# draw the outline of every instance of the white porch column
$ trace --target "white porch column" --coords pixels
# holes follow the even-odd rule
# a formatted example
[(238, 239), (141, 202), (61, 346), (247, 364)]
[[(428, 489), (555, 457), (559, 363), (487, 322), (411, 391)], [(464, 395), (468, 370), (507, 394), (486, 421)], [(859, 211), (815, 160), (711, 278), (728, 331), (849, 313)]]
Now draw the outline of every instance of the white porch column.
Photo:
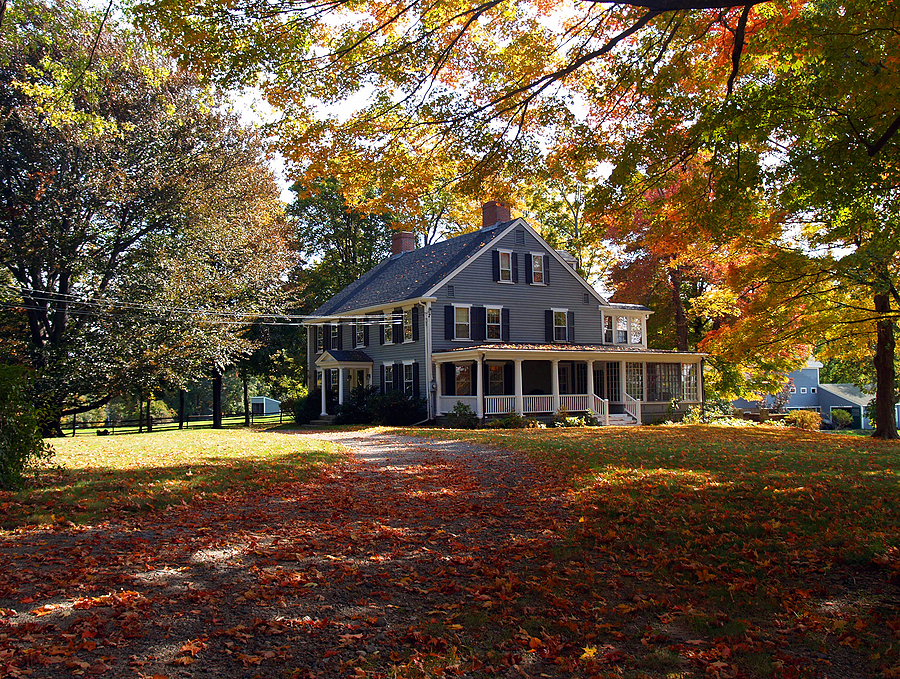
[(515, 370), (514, 371), (514, 382), (515, 408), (516, 414), (520, 416), (524, 415), (523, 381), (523, 373), (522, 369), (523, 363), (523, 359), (514, 359)]
[(343, 406), (344, 400), (344, 390), (345, 372), (345, 368), (341, 367), (339, 369), (338, 392), (338, 403)]
[(321, 372), (322, 378), (321, 385), (322, 383), (321, 394), (321, 416), (327, 416), (326, 401), (326, 373), (324, 369)]
[(620, 386), (621, 400), (624, 404), (626, 401), (625, 397), (626, 393), (626, 361), (620, 361), (619, 364), (620, 382)]
[(558, 412), (560, 407), (559, 375), (558, 366), (559, 362), (558, 358), (551, 361), (551, 374), (552, 396), (552, 406), (554, 413)]
[(593, 359), (592, 360), (587, 361), (587, 381), (588, 403), (589, 409), (593, 410), (593, 406), (594, 402), (593, 399), (595, 387), (594, 384), (594, 371), (593, 369), (594, 363)]
[(476, 414), (479, 420), (484, 417), (483, 388), (482, 361), (480, 356), (476, 361)]
[(442, 363), (434, 363), (435, 373), (435, 383), (436, 387), (435, 394), (435, 416), (443, 414), (441, 406), (442, 402), (441, 400), (442, 396)]

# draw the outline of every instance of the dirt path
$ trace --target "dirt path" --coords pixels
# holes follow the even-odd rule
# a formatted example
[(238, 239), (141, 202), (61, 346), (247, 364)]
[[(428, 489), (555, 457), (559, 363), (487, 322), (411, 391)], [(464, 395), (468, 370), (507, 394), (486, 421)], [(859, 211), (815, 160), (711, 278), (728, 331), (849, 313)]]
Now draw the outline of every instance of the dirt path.
[(278, 486), (277, 493), (218, 498), (120, 522), (47, 531), (25, 531), (0, 543), (0, 675), (40, 677), (82, 676), (189, 677), (405, 677), (451, 675), (570, 676), (553, 660), (560, 655), (578, 656), (537, 629), (498, 626), (495, 621), (514, 612), (523, 620), (530, 617), (527, 574), (548, 570), (547, 557), (573, 519), (557, 484), (519, 455), (477, 448), (466, 444), (361, 432), (284, 434), (325, 438), (348, 446), (354, 458), (309, 483)]

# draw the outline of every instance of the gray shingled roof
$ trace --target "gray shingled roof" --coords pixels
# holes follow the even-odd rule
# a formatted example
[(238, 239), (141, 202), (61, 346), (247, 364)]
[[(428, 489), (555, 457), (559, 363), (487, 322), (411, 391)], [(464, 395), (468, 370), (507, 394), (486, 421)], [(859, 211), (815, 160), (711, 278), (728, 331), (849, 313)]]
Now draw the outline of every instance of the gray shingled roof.
[(615, 353), (633, 353), (652, 354), (707, 355), (701, 352), (681, 352), (676, 350), (658, 349), (650, 349), (628, 345), (566, 344), (528, 343), (510, 343), (492, 342), (478, 345), (467, 345), (434, 351), (434, 355), (475, 350), (479, 351), (502, 350), (555, 351), (561, 352), (566, 351)]
[(515, 220), (499, 223), (492, 227), (469, 233), (428, 246), (420, 248), (386, 259), (312, 312), (311, 316), (328, 316), (380, 305), (386, 305), (420, 297), (469, 258), (476, 254), (485, 245), (493, 240)]
[(373, 363), (372, 359), (363, 350), (332, 350), (334, 349), (324, 352), (331, 356), (336, 362), (343, 363), (349, 362), (368, 363)]
[(874, 394), (867, 394), (861, 391), (861, 389), (852, 383), (830, 383), (824, 384), (820, 383), (819, 387), (846, 401), (861, 406), (865, 406), (874, 398)]

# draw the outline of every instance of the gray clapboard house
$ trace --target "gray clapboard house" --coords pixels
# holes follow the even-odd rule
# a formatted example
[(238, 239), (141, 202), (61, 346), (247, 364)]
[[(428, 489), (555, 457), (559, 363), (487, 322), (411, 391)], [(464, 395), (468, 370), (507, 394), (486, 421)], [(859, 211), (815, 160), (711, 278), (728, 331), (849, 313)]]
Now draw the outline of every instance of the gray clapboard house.
[(342, 403), (352, 387), (374, 385), (383, 391), (397, 390), (426, 399), (429, 419), (448, 413), (458, 402), (468, 405), (480, 418), (513, 412), (530, 416), (551, 415), (563, 408), (570, 413), (593, 412), (602, 422), (637, 423), (654, 421), (664, 415), (672, 398), (681, 399), (684, 408), (702, 399), (702, 355), (647, 349), (646, 320), (652, 311), (639, 305), (611, 304), (575, 272), (572, 255), (554, 249), (523, 218), (511, 219), (507, 203), (492, 201), (483, 206), (483, 228), (418, 250), (411, 232), (394, 233), (392, 255), (315, 310), (307, 320), (310, 389), (322, 388), (322, 414), (331, 400)]

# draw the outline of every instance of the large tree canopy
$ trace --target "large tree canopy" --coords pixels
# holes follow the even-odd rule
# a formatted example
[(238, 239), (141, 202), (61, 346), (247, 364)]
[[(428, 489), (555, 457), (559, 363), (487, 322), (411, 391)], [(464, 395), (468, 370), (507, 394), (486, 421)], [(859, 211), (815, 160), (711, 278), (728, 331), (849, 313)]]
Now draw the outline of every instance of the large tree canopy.
[(205, 366), (223, 365), (248, 348), (240, 334), (246, 314), (267, 310), (280, 293), (280, 275), (291, 266), (283, 213), (271, 172), (265, 168), (260, 137), (240, 127), (194, 79), (151, 52), (134, 34), (109, 26), (98, 32), (100, 17), (73, 4), (21, 3), (8, 12), (0, 43), (0, 263), (6, 272), (3, 301), (19, 311), (27, 334), (23, 357), (38, 371), (36, 383), (54, 427), (61, 415), (94, 408), (118, 393), (180, 383)]

